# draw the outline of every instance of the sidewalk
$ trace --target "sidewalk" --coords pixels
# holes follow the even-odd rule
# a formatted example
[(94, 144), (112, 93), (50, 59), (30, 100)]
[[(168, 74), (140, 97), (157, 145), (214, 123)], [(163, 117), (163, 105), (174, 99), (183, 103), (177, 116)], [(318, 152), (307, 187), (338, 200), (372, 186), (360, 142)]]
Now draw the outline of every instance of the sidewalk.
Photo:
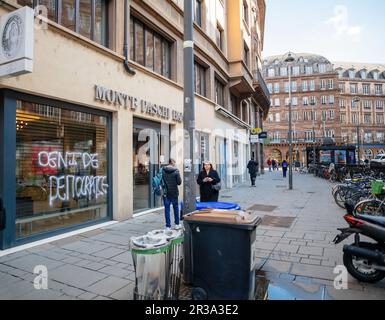
[[(346, 223), (342, 218), (344, 211), (335, 205), (331, 195), (331, 183), (308, 175), (294, 174), (294, 191), (287, 190), (287, 180), (282, 178), (281, 172), (267, 173), (257, 178), (257, 188), (242, 185), (232, 190), (222, 192), (220, 201), (237, 202), (245, 209), (256, 210), (263, 218), (263, 224), (257, 228), (257, 246), (256, 250), (260, 296), (264, 298), (267, 294), (270, 299), (385, 299), (385, 281), (372, 285), (359, 283), (349, 276), (348, 290), (334, 290), (333, 281), (336, 275), (332, 272), (335, 266), (342, 263), (342, 244), (336, 246), (330, 242), (337, 233), (337, 227), (345, 227)], [(129, 238), (157, 228), (163, 228), (163, 212), (160, 211), (86, 233), (5, 256), (0, 258), (0, 299), (131, 299), (134, 283), (134, 270), (128, 246)], [(34, 290), (33, 282), (36, 275), (32, 271), (36, 265), (45, 265), (48, 269), (48, 290)]]

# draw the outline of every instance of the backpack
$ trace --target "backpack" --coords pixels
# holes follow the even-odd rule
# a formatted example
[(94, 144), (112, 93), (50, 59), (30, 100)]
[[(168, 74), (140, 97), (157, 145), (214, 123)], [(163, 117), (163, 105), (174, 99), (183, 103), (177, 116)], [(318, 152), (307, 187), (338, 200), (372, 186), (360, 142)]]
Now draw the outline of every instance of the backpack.
[(165, 189), (163, 183), (163, 168), (160, 168), (158, 172), (152, 179), (152, 188), (155, 195), (160, 196), (165, 196)]

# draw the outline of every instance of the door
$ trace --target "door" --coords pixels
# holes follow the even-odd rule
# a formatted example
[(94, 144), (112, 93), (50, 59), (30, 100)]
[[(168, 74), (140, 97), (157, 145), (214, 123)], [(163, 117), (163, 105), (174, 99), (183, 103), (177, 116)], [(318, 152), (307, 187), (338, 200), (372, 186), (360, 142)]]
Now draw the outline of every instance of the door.
[(133, 182), (134, 186), (133, 191), (133, 202), (134, 212), (139, 212), (149, 209), (156, 208), (161, 206), (161, 198), (155, 195), (152, 189), (152, 179), (156, 174), (160, 167), (160, 163), (164, 163), (168, 161), (169, 154), (167, 154), (169, 149), (165, 145), (169, 143), (168, 133), (161, 129), (161, 123), (146, 120), (137, 118), (134, 118), (133, 131)]

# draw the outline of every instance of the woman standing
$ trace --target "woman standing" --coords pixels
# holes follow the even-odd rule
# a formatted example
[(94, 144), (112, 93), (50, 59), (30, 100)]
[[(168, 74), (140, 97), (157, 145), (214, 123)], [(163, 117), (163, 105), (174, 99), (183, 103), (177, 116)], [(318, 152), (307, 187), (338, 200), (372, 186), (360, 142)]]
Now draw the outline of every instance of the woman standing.
[(199, 183), (200, 189), (200, 202), (218, 202), (219, 193), (220, 185), (220, 179), (218, 174), (216, 170), (214, 170), (212, 164), (208, 161), (203, 162), (203, 169), (199, 174), (197, 180), (198, 185)]

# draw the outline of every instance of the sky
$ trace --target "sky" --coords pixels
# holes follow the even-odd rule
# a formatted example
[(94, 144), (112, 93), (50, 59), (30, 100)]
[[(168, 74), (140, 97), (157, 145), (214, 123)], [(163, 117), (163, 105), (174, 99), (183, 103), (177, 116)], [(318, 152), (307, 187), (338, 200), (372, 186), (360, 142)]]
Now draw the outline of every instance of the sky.
[(266, 18), (263, 57), (285, 54), (287, 51), (319, 54), (332, 61), (360, 62), (385, 64), (385, 0), (266, 0)]

